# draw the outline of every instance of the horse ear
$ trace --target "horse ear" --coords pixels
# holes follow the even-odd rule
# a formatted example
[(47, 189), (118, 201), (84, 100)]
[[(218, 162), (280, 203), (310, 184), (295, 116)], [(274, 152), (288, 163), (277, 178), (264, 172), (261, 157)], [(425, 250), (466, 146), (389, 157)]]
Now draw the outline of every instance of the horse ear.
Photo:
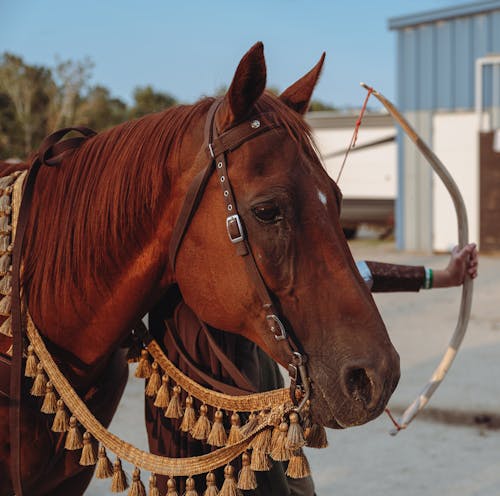
[(249, 112), (255, 103), (260, 97), (264, 91), (266, 83), (266, 68), (262, 42), (258, 42), (243, 56), (237, 68), (231, 84), (225, 96), (220, 110), (218, 113), (218, 120), (219, 130), (222, 131), (230, 125), (243, 119)]
[(324, 51), (318, 63), (305, 75), (289, 87), (278, 97), (289, 107), (301, 114), (305, 114), (308, 108), (313, 91), (319, 79), (325, 58), (325, 53)]

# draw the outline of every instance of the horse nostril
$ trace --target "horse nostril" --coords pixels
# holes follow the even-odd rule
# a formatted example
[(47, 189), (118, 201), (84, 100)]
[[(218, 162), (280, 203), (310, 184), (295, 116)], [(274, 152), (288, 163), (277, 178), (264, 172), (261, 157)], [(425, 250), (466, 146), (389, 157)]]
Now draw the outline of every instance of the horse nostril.
[(351, 398), (356, 401), (362, 401), (366, 407), (371, 403), (373, 391), (372, 383), (365, 369), (361, 368), (355, 368), (348, 370), (345, 376), (345, 384), (348, 393)]

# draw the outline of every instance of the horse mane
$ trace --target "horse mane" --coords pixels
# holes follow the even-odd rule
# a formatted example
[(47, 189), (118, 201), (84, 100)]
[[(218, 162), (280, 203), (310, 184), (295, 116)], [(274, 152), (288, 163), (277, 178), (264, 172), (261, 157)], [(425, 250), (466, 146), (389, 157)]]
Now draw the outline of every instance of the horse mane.
[[(192, 122), (207, 112), (214, 98), (204, 98), (194, 105), (177, 107), (122, 124), (88, 139), (56, 167), (43, 167), (37, 180), (33, 211), (30, 218), (29, 235), (25, 241), (23, 280), (31, 304), (42, 305), (44, 292), (50, 287), (54, 298), (71, 304), (75, 287), (83, 298), (90, 281), (100, 291), (107, 291), (131, 258), (131, 252), (139, 253), (154, 234), (154, 219), (162, 205), (160, 201), (170, 193), (169, 169), (173, 167), (183, 168), (192, 165), (177, 163), (183, 138)], [(274, 96), (265, 93), (255, 105), (254, 113), (273, 112), (283, 128), (307, 153), (317, 157), (309, 128), (302, 118)], [(70, 280), (72, 291), (67, 290)]]

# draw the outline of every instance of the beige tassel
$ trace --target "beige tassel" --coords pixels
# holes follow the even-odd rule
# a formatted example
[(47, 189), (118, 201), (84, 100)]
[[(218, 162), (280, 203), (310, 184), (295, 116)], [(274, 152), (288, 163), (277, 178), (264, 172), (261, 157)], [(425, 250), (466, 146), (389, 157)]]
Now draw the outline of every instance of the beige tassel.
[(170, 477), (167, 482), (167, 491), (166, 496), (178, 496), (175, 479), (172, 477)]
[(302, 449), (298, 449), (300, 450), (295, 451), (291, 457), (287, 468), (286, 475), (294, 479), (303, 478), (309, 476), (311, 473), (308, 461), (303, 453)]
[(83, 440), (82, 435), (78, 427), (77, 420), (73, 415), (70, 419), (70, 424), (68, 433), (66, 437), (65, 445), (65, 449), (70, 450), (75, 450), (83, 448)]
[(296, 412), (292, 412), (289, 416), (290, 425), (288, 430), (287, 439), (287, 447), (292, 450), (297, 450), (305, 445), (305, 441), (302, 428), (300, 424), (300, 420), (299, 416)]
[(223, 423), (223, 413), (221, 410), (217, 410), (214, 415), (214, 422), (211, 430), (209, 435), (207, 439), (207, 443), (212, 446), (219, 447), (224, 447), (227, 441), (227, 435)]
[(257, 415), (255, 413), (251, 413), (246, 423), (242, 426), (240, 430), (243, 437), (247, 437), (248, 435), (254, 431), (258, 424), (259, 419)]
[(149, 359), (149, 352), (144, 348), (141, 352), (141, 356), (135, 373), (135, 377), (148, 379), (151, 375), (152, 369)]
[(243, 439), (240, 428), (241, 424), (240, 416), (237, 412), (233, 412), (231, 416), (231, 426), (227, 442), (227, 446), (237, 443)]
[(203, 494), (203, 496), (218, 496), (219, 494), (218, 487), (217, 489), (216, 482), (216, 477), (214, 473), (212, 472), (208, 472), (206, 478), (206, 484), (207, 488)]
[(11, 317), (9, 317), (1, 324), (0, 329), (0, 333), (6, 336), (10, 337), (14, 336), (12, 334), (11, 322)]
[(327, 434), (325, 428), (321, 425), (315, 423), (309, 428), (305, 434), (306, 442), (306, 446), (313, 448), (326, 448), (328, 445)]
[(161, 385), (157, 393), (156, 398), (154, 402), (154, 406), (161, 408), (167, 408), (170, 400), (169, 387), (168, 389), (169, 377), (165, 374), (164, 374), (161, 381)]
[(83, 435), (83, 447), (80, 459), (79, 464), (83, 466), (87, 466), (96, 465), (97, 459), (95, 445), (90, 434), (87, 430)]
[(149, 379), (145, 390), (145, 394), (150, 397), (155, 397), (158, 392), (161, 385), (161, 378), (158, 369), (158, 364), (155, 362), (153, 362), (151, 375)]
[[(11, 255), (7, 253), (0, 256), (0, 276), (4, 276), (11, 268)], [(0, 217), (0, 220), (5, 220), (5, 217)]]
[(51, 429), (54, 432), (66, 432), (69, 427), (69, 420), (64, 403), (60, 398), (57, 402), (57, 409)]
[(242, 453), (242, 468), (239, 474), (237, 487), (242, 490), (253, 490), (257, 488), (257, 482), (255, 472), (251, 469), (250, 464), (250, 456), (246, 453)]
[(9, 271), (7, 274), (0, 279), (0, 294), (5, 295), (7, 295), (11, 293), (12, 286), (11, 283), (11, 275)]
[(46, 389), (47, 379), (43, 370), (43, 367), (41, 363), (37, 363), (37, 369), (36, 376), (31, 389), (31, 395), (36, 396), (45, 396)]
[(253, 448), (251, 456), (251, 462), (250, 466), (253, 471), (266, 471), (270, 470), (271, 466), (271, 462), (269, 457), (264, 451)]
[(211, 429), (210, 421), (207, 416), (208, 408), (205, 404), (202, 404), (200, 408), (200, 415), (196, 423), (193, 428), (190, 432), (193, 438), (199, 440), (203, 440), (207, 439), (210, 433)]
[(12, 296), (8, 295), (2, 298), (0, 302), (0, 315), (7, 317), (11, 315), (11, 297)]
[(51, 380), (46, 383), (46, 391), (45, 395), (44, 400), (41, 407), (41, 412), (47, 414), (53, 414), (57, 412), (57, 400)]
[(180, 430), (183, 432), (190, 432), (193, 428), (196, 423), (196, 415), (195, 411), (193, 407), (193, 399), (191, 396), (187, 396), (185, 402), (186, 407), (185, 407), (183, 419), (180, 426)]
[(224, 467), (224, 475), (225, 479), (218, 496), (238, 496), (240, 495), (234, 475), (234, 467), (229, 464)]
[(146, 492), (145, 487), (141, 480), (140, 475), (140, 470), (136, 467), (133, 472), (132, 479), (132, 483), (130, 487), (130, 489), (128, 493), (128, 496), (146, 496)]
[(151, 474), (149, 480), (149, 496), (160, 496), (160, 493), (158, 488), (157, 485), (156, 475), (155, 474)]
[(192, 477), (188, 477), (185, 484), (186, 490), (184, 494), (184, 496), (198, 496), (198, 494), (196, 490), (195, 481)]
[(10, 346), (6, 352), (7, 355), (12, 357), (13, 355), (13, 345), (10, 345)]
[(258, 433), (251, 442), (250, 445), (251, 448), (257, 449), (267, 454), (271, 452), (271, 446), (272, 428), (266, 428)]
[(113, 476), (113, 467), (111, 462), (107, 456), (105, 447), (101, 445), (98, 451), (98, 459), (95, 473), (95, 477), (99, 479), (104, 479), (109, 478)]
[(272, 441), (271, 451), (270, 455), (273, 460), (278, 461), (286, 461), (290, 459), (292, 452), (287, 446), (287, 442), (288, 425), (286, 422), (282, 422), (279, 427), (276, 435)]
[(125, 472), (123, 471), (121, 461), (117, 458), (113, 465), (113, 471), (111, 488), (111, 492), (122, 492), (126, 490), (129, 486)]
[(170, 418), (182, 418), (183, 414), (180, 398), (181, 390), (180, 386), (177, 385), (173, 387), (172, 392), (173, 393), (167, 408), (165, 412), (165, 417)]
[(30, 344), (27, 349), (27, 353), (28, 353), (26, 362), (25, 371), (25, 377), (35, 378), (37, 374), (37, 370), (38, 360), (35, 354), (33, 346)]

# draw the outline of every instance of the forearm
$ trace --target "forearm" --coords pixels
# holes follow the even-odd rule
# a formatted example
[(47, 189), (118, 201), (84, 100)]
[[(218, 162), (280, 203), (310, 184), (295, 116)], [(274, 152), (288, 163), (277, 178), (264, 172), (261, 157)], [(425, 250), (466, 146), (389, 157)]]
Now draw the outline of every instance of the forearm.
[(361, 275), (372, 292), (417, 292), (424, 287), (426, 279), (426, 274), (424, 266), (410, 266), (368, 261), (364, 262), (358, 262), (357, 265)]

